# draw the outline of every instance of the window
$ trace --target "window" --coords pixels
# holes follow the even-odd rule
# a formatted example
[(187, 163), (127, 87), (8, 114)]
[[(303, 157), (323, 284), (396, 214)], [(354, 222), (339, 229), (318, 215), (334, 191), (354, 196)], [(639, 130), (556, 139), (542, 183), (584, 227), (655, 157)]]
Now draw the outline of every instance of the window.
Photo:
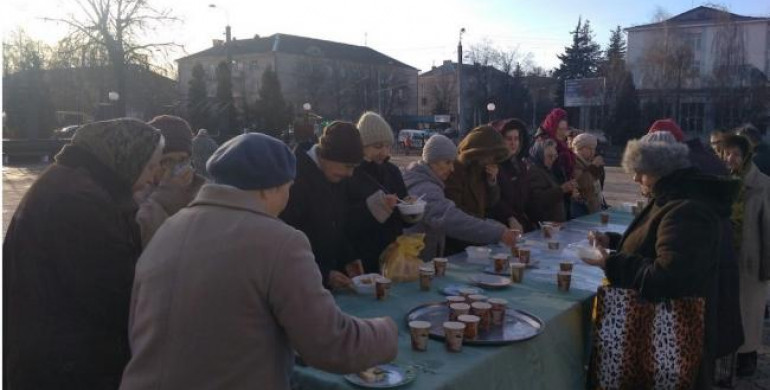
[(251, 60), (250, 63), (249, 68), (250, 66), (250, 70), (254, 71), (258, 70), (258, 61), (256, 60)]
[(704, 108), (704, 103), (682, 103), (680, 107), (682, 122), (682, 128), (687, 132), (697, 133), (698, 134), (703, 132)]
[(702, 50), (702, 33), (685, 33), (683, 38), (686, 43), (692, 48), (693, 52), (698, 52)]

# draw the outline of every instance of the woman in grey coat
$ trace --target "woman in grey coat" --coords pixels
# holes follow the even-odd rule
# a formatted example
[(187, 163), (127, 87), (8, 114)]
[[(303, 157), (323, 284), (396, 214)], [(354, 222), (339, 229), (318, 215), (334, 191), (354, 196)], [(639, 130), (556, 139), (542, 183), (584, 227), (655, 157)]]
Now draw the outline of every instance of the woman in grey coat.
[(444, 194), (445, 181), (452, 172), (457, 154), (457, 148), (451, 140), (442, 135), (434, 135), (425, 143), (421, 161), (411, 164), (403, 175), (409, 194), (415, 197), (422, 197), (427, 203), (423, 219), (406, 232), (411, 233), (425, 233), (425, 248), (421, 253), (421, 258), (425, 261), (429, 261), (434, 257), (443, 255), (446, 236), (483, 245), (496, 243), (501, 241), (508, 245), (512, 245), (516, 238), (515, 234), (504, 225), (494, 220), (477, 218), (462, 211), (450, 200)]

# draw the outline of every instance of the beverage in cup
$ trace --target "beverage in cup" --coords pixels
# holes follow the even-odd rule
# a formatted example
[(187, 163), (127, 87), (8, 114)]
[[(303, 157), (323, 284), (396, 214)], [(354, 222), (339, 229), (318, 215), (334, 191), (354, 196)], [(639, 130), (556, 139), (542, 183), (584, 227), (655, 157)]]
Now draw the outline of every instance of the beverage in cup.
[(560, 245), (559, 241), (551, 240), (547, 242), (547, 246), (549, 250), (559, 250), (560, 246)]
[(569, 291), (571, 283), (571, 272), (560, 271), (557, 275), (557, 283), (559, 291), (565, 292)]
[(462, 315), (458, 317), (458, 321), (465, 324), (464, 335), (464, 340), (475, 340), (478, 336), (480, 317), (473, 315)]
[(449, 321), (456, 321), (459, 316), (462, 315), (469, 314), (471, 306), (466, 303), (451, 303), (450, 306)]
[(454, 303), (464, 303), (466, 302), (466, 298), (461, 296), (447, 296), (446, 298), (446, 302), (448, 306)]
[(418, 351), (426, 351), (428, 343), (429, 331), (431, 327), (431, 323), (426, 321), (410, 321), (409, 326), (411, 335), (411, 339), (412, 349)]
[(491, 319), (492, 325), (497, 326), (502, 326), (505, 321), (505, 314), (507, 307), (508, 302), (504, 299), (498, 298), (491, 298), (487, 301), (491, 306)]
[(608, 212), (601, 212), (600, 214), (600, 218), (601, 224), (606, 225), (609, 223), (610, 216)]
[(435, 276), (440, 277), (445, 275), (448, 261), (448, 259), (444, 258), (435, 258), (434, 257), (433, 262), (435, 269)]
[(499, 273), (501, 273), (505, 271), (509, 262), (508, 257), (506, 254), (497, 254), (493, 256), (494, 272)]
[(511, 281), (514, 283), (521, 283), (523, 280), (524, 275), (524, 271), (526, 267), (526, 265), (522, 263), (511, 263)]
[(375, 291), (377, 300), (384, 300), (387, 298), (391, 285), (391, 280), (387, 278), (383, 277), (378, 277), (375, 282)]
[(520, 248), (519, 251), (519, 262), (523, 264), (528, 265), (530, 262), (531, 253), (530, 249)]
[(435, 273), (434, 268), (430, 267), (421, 267), (419, 270), (419, 283), (421, 291), (430, 291), (431, 281)]
[(471, 305), (471, 314), (475, 315), (480, 317), (479, 329), (487, 331), (489, 329), (491, 321), (491, 311), (492, 305), (486, 302), (476, 302)]
[(446, 349), (450, 352), (461, 352), (465, 326), (462, 322), (450, 321), (443, 323), (443, 327), (445, 335)]
[(551, 239), (553, 236), (553, 227), (549, 225), (544, 225), (542, 228), (543, 234), (545, 239)]
[(467, 298), (469, 303), (480, 302), (482, 302), (487, 301), (488, 297), (484, 295), (476, 294), (472, 295), (469, 295)]
[(560, 267), (560, 271), (567, 272), (572, 272), (574, 264), (574, 262), (568, 261), (563, 261), (559, 263)]

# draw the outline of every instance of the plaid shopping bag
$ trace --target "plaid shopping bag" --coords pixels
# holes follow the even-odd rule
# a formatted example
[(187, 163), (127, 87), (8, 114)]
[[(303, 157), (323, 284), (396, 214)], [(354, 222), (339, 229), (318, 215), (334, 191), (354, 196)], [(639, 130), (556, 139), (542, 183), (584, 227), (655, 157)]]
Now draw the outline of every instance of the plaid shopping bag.
[(690, 389), (695, 382), (703, 352), (705, 299), (701, 298), (686, 298), (674, 299), (659, 303), (653, 303), (642, 300), (636, 290), (601, 286), (598, 291), (596, 302), (596, 313), (590, 378), (591, 388), (608, 390), (613, 389)]

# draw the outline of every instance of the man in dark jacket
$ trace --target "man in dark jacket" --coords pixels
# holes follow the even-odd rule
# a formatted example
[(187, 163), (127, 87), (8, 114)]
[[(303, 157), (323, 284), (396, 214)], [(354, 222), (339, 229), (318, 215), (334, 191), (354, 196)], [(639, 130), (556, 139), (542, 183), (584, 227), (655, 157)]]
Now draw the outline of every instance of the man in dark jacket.
[(345, 288), (351, 285), (350, 279), (343, 274), (346, 265), (355, 260), (355, 254), (346, 235), (346, 214), (347, 208), (344, 181), (350, 178), (363, 157), (363, 145), (358, 131), (353, 123), (336, 121), (325, 128), (319, 143), (307, 151), (296, 147), (294, 152), (297, 160), (297, 176), (290, 193), (289, 203), (279, 218), (307, 235), (324, 280), (324, 284), (333, 289)]
[(135, 264), (141, 252), (139, 228), (135, 221), (136, 207), (131, 194), (147, 185), (158, 165), (162, 150), (162, 138), (157, 129), (131, 118), (86, 124), (78, 130), (72, 140), (56, 157), (56, 162), (43, 173), (25, 195), (11, 222), (3, 245), (4, 389), (117, 389), (123, 370), (130, 356), (128, 344), (128, 314)]

